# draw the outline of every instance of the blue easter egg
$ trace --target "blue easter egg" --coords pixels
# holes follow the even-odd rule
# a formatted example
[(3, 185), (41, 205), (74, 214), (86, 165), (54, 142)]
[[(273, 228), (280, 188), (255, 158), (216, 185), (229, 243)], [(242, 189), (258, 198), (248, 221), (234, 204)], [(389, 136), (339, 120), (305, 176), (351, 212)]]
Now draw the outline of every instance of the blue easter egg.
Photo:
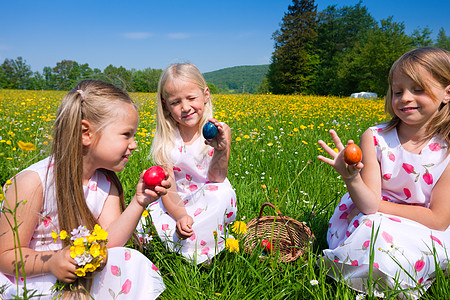
[(205, 124), (203, 128), (203, 135), (205, 139), (213, 139), (217, 134), (218, 130), (214, 123), (210, 122), (209, 122)]

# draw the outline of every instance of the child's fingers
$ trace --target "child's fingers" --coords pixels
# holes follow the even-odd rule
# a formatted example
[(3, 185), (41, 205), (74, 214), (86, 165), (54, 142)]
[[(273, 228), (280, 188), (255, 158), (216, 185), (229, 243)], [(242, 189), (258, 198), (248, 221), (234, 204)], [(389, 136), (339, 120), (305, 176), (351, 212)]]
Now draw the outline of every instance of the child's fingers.
[(338, 153), (337, 153), (323, 141), (321, 140), (319, 140), (318, 143), (324, 150), (327, 153), (334, 159), (337, 157)]
[(333, 141), (337, 148), (339, 152), (343, 150), (344, 148), (344, 146), (341, 141), (339, 137), (335, 131), (331, 129), (329, 132), (332, 137)]

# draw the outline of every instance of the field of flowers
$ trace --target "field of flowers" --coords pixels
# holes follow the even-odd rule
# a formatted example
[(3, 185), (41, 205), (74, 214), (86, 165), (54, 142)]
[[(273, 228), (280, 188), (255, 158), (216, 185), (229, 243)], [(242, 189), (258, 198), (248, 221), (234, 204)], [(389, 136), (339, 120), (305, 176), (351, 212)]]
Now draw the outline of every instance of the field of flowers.
[[(344, 141), (351, 139), (358, 143), (361, 134), (371, 125), (386, 120), (383, 99), (373, 100), (311, 96), (251, 95), (215, 95), (213, 100), (216, 118), (232, 127), (232, 146), (228, 177), (236, 191), (238, 202), (237, 220), (247, 222), (256, 217), (263, 203), (271, 202), (285, 215), (306, 223), (312, 230), (316, 238), (306, 257), (289, 264), (278, 264), (275, 259), (260, 261), (256, 255), (248, 256), (243, 253), (242, 246), (238, 253), (223, 252), (211, 265), (194, 267), (173, 254), (166, 253), (156, 238), (153, 248), (145, 252), (161, 271), (167, 288), (160, 298), (164, 299), (333, 299), (338, 296), (354, 300), (358, 295), (344, 286), (326, 278), (324, 268), (316, 261), (320, 256), (321, 250), (326, 247), (325, 235), (329, 219), (337, 202), (346, 190), (337, 173), (330, 167), (318, 161), (317, 155), (324, 153), (316, 142), (320, 139), (331, 142), (328, 130), (335, 129)], [(4, 183), (19, 170), (48, 155), (52, 138), (51, 129), (56, 110), (65, 92), (0, 90), (0, 166), (1, 170), (0, 183)], [(154, 131), (154, 94), (133, 93), (132, 97), (139, 105), (140, 123), (136, 138), (138, 146), (124, 171), (118, 175), (123, 182), (126, 200), (132, 198), (140, 172), (152, 165), (148, 155)], [(269, 208), (265, 214), (275, 214)]]

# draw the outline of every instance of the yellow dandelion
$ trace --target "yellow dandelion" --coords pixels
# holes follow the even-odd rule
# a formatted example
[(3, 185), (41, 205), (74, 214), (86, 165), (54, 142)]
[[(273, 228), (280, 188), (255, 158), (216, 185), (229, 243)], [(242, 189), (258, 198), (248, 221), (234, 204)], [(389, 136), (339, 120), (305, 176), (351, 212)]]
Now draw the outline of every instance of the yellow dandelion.
[(58, 238), (58, 234), (54, 231), (52, 229), (51, 235), (54, 240), (55, 244)]
[(273, 143), (268, 143), (267, 146), (269, 146), (269, 147), (273, 145)]
[(303, 140), (302, 139), (302, 143), (306, 145), (309, 143), (307, 142)]
[(233, 238), (228, 238), (227, 240), (226, 238), (226, 243), (225, 245), (227, 250), (231, 253), (233, 252), (238, 253), (239, 251), (239, 244), (238, 240), (237, 240)]
[(265, 184), (261, 184), (261, 188), (266, 189), (267, 189), (267, 186)]
[(85, 269), (83, 268), (78, 268), (75, 272), (75, 273), (78, 277), (82, 277), (86, 275)]
[(241, 221), (237, 221), (233, 223), (232, 228), (233, 232), (234, 232), (238, 234), (246, 234), (247, 232), (247, 227), (245, 223), (246, 222)]
[(242, 140), (241, 137), (237, 137), (236, 140), (238, 142)]
[(85, 272), (88, 273), (86, 272), (91, 272), (95, 271), (96, 267), (91, 263), (87, 263), (84, 267)]
[(61, 240), (65, 240), (67, 236), (67, 232), (64, 230), (63, 229), (60, 233), (60, 235), (59, 235)]
[(18, 144), (19, 148), (24, 151), (31, 151), (36, 150), (35, 145), (31, 143), (27, 142), (19, 141)]
[(251, 137), (248, 135), (244, 135), (243, 138), (248, 139)]
[(146, 218), (149, 214), (148, 210), (144, 210), (142, 214), (142, 217)]
[(100, 225), (96, 224), (94, 227), (94, 235), (96, 235), (98, 240), (106, 240), (108, 236), (108, 234), (106, 230), (102, 229)]
[(100, 254), (100, 245), (97, 243), (95, 243), (91, 245), (90, 249), (90, 253), (94, 258), (99, 256)]

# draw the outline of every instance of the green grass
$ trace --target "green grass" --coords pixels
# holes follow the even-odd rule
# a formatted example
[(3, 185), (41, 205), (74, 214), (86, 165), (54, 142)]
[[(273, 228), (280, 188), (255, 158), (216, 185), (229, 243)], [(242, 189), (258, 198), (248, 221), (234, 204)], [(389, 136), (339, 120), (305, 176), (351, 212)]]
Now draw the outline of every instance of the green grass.
[[(272, 202), (284, 215), (307, 223), (316, 237), (304, 257), (290, 263), (280, 263), (274, 258), (261, 260), (258, 253), (248, 254), (242, 250), (238, 253), (221, 252), (209, 265), (192, 266), (177, 254), (166, 252), (158, 238), (154, 238), (151, 248), (144, 251), (148, 258), (160, 269), (166, 288), (160, 298), (167, 299), (355, 299), (358, 293), (348, 288), (342, 282), (336, 282), (325, 275), (327, 271), (321, 260), (321, 251), (327, 247), (325, 238), (329, 219), (340, 197), (346, 192), (346, 188), (336, 172), (329, 166), (317, 160), (317, 154), (323, 154), (316, 143), (320, 139), (331, 142), (327, 130), (334, 128), (344, 141), (352, 139), (358, 142), (363, 130), (387, 118), (383, 113), (383, 100), (362, 100), (332, 97), (217, 95), (214, 102), (216, 118), (229, 124), (232, 129), (232, 146), (228, 177), (236, 192), (238, 204), (237, 220), (248, 221), (257, 217), (263, 203)], [(3, 122), (0, 128), (0, 165), (3, 171), (1, 178), (3, 183), (20, 169), (47, 156), (50, 130), (56, 108), (63, 93), (49, 94), (0, 90), (0, 111)], [(140, 106), (140, 127), (137, 134), (138, 150), (132, 156), (125, 170), (119, 174), (128, 201), (132, 198), (140, 172), (151, 166), (152, 162), (148, 157), (154, 126), (153, 94), (132, 94)], [(450, 287), (446, 275), (441, 272), (437, 274), (437, 280), (422, 299), (445, 299), (449, 293)], [(36, 143), (36, 151), (23, 152), (16, 146), (19, 140)], [(265, 215), (274, 215), (270, 208), (265, 208)], [(387, 298), (394, 299), (398, 297), (391, 293)], [(316, 285), (311, 284), (311, 280), (318, 280)], [(366, 295), (366, 299), (374, 298)], [(27, 101), (27, 105), (20, 104)]]

